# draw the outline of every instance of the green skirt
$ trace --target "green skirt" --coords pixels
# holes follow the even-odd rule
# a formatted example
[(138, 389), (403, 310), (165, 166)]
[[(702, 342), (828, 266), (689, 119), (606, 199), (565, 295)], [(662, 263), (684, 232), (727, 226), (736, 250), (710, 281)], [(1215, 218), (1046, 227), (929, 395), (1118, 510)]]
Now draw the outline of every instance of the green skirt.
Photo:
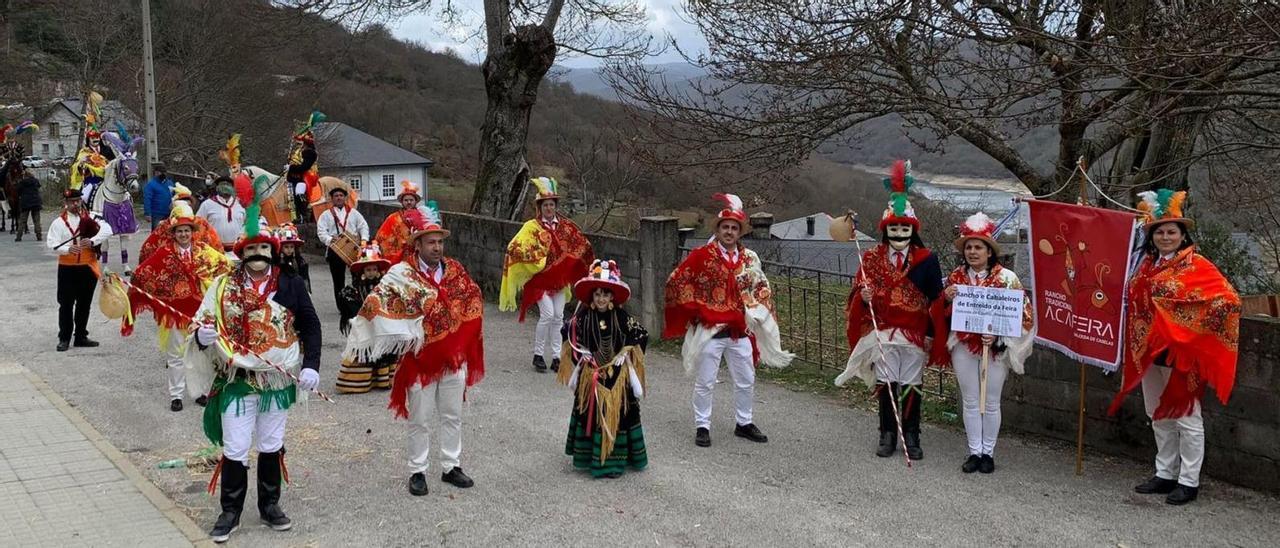
[(628, 466), (637, 470), (647, 467), (647, 455), (638, 407), (633, 398), (625, 413), (620, 417), (619, 426), (612, 453), (602, 463), (600, 458), (602, 437), (598, 425), (592, 423), (592, 432), (587, 432), (587, 415), (577, 413), (576, 401), (571, 415), (565, 450), (566, 455), (572, 456), (574, 467), (588, 470), (594, 479), (608, 475), (621, 475)]

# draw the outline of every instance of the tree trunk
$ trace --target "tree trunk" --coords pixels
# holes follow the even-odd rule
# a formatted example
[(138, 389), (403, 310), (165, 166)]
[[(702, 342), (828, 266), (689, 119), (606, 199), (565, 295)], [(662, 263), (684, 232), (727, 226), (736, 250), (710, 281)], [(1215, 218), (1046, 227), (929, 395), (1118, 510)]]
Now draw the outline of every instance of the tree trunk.
[(522, 209), (524, 192), (530, 174), (525, 155), (530, 115), (540, 83), (555, 61), (556, 45), (552, 31), (537, 25), (516, 27), (515, 33), (504, 36), (502, 50), (489, 52), (483, 66), (488, 103), (481, 133), (479, 172), (470, 209), (472, 213), (512, 220)]

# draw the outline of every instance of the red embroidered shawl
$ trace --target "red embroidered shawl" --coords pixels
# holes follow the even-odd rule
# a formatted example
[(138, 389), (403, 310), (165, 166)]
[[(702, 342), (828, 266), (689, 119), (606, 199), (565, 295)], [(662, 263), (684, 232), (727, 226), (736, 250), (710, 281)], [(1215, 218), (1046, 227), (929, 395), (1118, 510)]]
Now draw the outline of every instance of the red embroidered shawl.
[(737, 276), (745, 268), (748, 255), (740, 244), (737, 264), (731, 264), (716, 250), (717, 244), (713, 242), (695, 249), (672, 271), (665, 288), (665, 302), (663, 339), (683, 337), (690, 323), (697, 322), (704, 326), (726, 324), (732, 333), (746, 333), (745, 306)]
[[(911, 342), (925, 351), (931, 351), (926, 346), (927, 338), (930, 327), (929, 302), (926, 296), (907, 276), (908, 272), (926, 263), (932, 253), (926, 248), (911, 246), (908, 250), (907, 270), (898, 270), (890, 262), (889, 247), (883, 243), (863, 253), (859, 271), (854, 277), (846, 306), (847, 324), (846, 333), (850, 349), (856, 347), (857, 341), (871, 332), (873, 328), (873, 322), (866, 303), (861, 296), (861, 289), (869, 284), (873, 291), (872, 302), (879, 328), (899, 331)], [(934, 345), (941, 343), (945, 350), (945, 338), (935, 337)]]
[(1190, 414), (1198, 400), (1203, 397), (1206, 385), (1213, 385), (1220, 401), (1225, 405), (1234, 386), (1237, 359), (1241, 302), (1235, 290), (1213, 264), (1189, 247), (1157, 267), (1150, 256), (1143, 260), (1129, 286), (1127, 303), (1125, 347), (1122, 386), (1109, 409), (1110, 414), (1117, 412), (1126, 395), (1137, 387), (1157, 357), (1166, 352), (1164, 363), (1173, 369), (1168, 385), (1160, 396), (1160, 405), (1153, 414), (1155, 419), (1178, 418)]

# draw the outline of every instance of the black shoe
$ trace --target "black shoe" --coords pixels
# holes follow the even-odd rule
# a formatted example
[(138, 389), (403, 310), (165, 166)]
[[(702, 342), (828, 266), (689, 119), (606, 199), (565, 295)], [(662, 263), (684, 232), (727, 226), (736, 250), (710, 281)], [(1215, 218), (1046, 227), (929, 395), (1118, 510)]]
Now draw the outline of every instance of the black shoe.
[(1176, 488), (1170, 493), (1166, 499), (1166, 503), (1172, 505), (1183, 505), (1193, 501), (1197, 498), (1198, 492), (1198, 487), (1191, 487), (1180, 484), (1177, 484)]
[(1154, 476), (1142, 484), (1138, 485), (1134, 488), (1135, 492), (1141, 494), (1171, 494), (1178, 485), (1176, 480), (1162, 478)]
[(880, 440), (878, 448), (876, 452), (876, 457), (886, 458), (891, 456), (895, 453), (897, 446), (897, 438), (895, 432), (891, 431), (880, 431)]
[(422, 496), (427, 495), (429, 491), (425, 476), (422, 472), (412, 474), (409, 483), (409, 492), (414, 496)]
[(68, 350), (70, 346), (70, 341), (59, 341), (59, 342), (55, 350), (59, 352), (64, 352)]
[(179, 412), (183, 410), (183, 401), (180, 399), (172, 399), (170, 406), (170, 410), (174, 412)]
[(461, 468), (456, 466), (448, 472), (441, 475), (441, 481), (451, 484), (459, 488), (469, 488), (474, 485), (474, 481), (464, 473)]
[(292, 522), (277, 504), (272, 504), (265, 510), (260, 512), (260, 516), (263, 522), (267, 524), (272, 530), (279, 531), (286, 531), (292, 528)]
[(207, 396), (201, 395), (194, 400), (195, 404), (201, 407), (207, 406), (208, 401)]
[(748, 440), (759, 443), (765, 443), (768, 441), (768, 437), (761, 432), (752, 422), (745, 425), (736, 425), (734, 432), (736, 436), (748, 439)]
[(695, 440), (695, 444), (700, 447), (709, 447), (711, 444), (709, 429), (700, 427), (696, 429)]
[(978, 471), (981, 465), (982, 459), (979, 455), (971, 454), (966, 459), (961, 468), (962, 472), (968, 474)]
[(609, 479), (615, 479), (620, 478), (623, 474), (620, 472), (611, 472), (605, 474), (601, 477)]
[(533, 357), (532, 364), (536, 371), (541, 372), (545, 372), (547, 368), (544, 358), (540, 355), (536, 355)]
[(238, 528), (239, 522), (239, 515), (233, 512), (223, 511), (218, 518), (210, 534), (211, 539), (216, 543), (225, 543), (233, 532)]
[(912, 460), (923, 460), (923, 452), (920, 447), (919, 432), (904, 432), (904, 440), (905, 450), (908, 456)]
[(75, 340), (73, 345), (77, 347), (98, 347), (99, 343), (90, 339), (86, 337), (82, 337)]
[(552, 362), (550, 366), (551, 371), (558, 372), (559, 370), (561, 360), (557, 358), (552, 360)]
[(978, 471), (984, 474), (989, 474), (993, 473), (995, 469), (994, 460), (991, 455), (982, 455)]

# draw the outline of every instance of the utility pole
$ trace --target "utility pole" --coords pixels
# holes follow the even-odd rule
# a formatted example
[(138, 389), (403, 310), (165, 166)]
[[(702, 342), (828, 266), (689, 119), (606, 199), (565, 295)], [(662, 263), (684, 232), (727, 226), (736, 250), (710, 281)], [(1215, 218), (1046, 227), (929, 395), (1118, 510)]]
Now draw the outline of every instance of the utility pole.
[(148, 179), (154, 175), (151, 167), (159, 161), (158, 148), (156, 107), (151, 24), (150, 7), (150, 0), (141, 0), (142, 10), (144, 81), (145, 105), (145, 132), (148, 164), (147, 169)]

